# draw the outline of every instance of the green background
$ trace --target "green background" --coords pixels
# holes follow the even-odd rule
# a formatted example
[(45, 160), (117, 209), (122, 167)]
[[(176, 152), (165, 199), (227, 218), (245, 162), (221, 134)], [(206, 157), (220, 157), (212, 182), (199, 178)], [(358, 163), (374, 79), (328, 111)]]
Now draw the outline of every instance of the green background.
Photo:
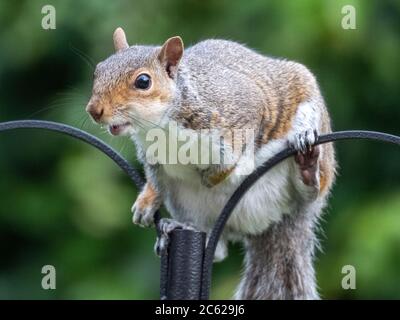
[[(399, 87), (400, 83), (400, 1), (266, 1), (177, 0), (167, 1), (8, 1), (0, 0), (0, 121), (31, 118), (59, 121), (90, 131), (111, 144), (137, 166), (133, 145), (126, 138), (113, 138), (92, 124), (83, 110), (90, 95), (93, 65), (113, 53), (112, 34), (117, 25), (124, 27), (131, 44), (160, 44), (170, 36), (180, 35), (187, 46), (207, 38), (224, 38), (241, 42), (265, 54), (296, 60), (308, 66), (317, 77), (331, 113), (335, 130), (356, 129), (376, 130), (400, 135)], [(130, 208), (136, 196), (136, 190), (114, 164), (97, 151), (81, 143), (53, 133), (30, 130), (0, 134), (0, 298), (71, 299), (147, 299), (158, 298), (159, 261), (153, 253), (155, 231), (132, 226)], [(400, 298), (400, 149), (393, 146), (369, 142), (341, 142), (336, 147), (340, 167), (337, 182), (321, 226), (320, 236), (323, 252), (318, 253), (316, 265), (320, 290), (323, 298)], [(241, 274), (242, 248), (238, 245), (231, 247), (228, 259), (215, 266), (212, 298), (230, 298)], [(48, 264), (55, 265), (57, 272), (57, 290), (41, 289), (41, 267)], [(41, 25), (41, 7), (50, 3), (56, 7), (56, 30), (42, 30)], [(357, 290), (341, 289), (342, 265), (354, 265), (357, 272)], [(342, 5), (351, 4), (356, 8), (356, 30), (345, 30), (341, 27)]]

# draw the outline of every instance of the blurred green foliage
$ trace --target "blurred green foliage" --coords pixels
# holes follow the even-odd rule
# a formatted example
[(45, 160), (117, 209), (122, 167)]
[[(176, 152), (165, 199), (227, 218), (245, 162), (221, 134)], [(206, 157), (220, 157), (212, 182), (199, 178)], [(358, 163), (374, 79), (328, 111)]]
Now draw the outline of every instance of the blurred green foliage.
[[(138, 1), (10, 1), (0, 0), (0, 121), (31, 118), (64, 122), (91, 132), (108, 142), (137, 165), (133, 145), (124, 138), (113, 139), (87, 119), (84, 107), (90, 95), (93, 65), (113, 52), (111, 37), (116, 26), (125, 27), (130, 43), (159, 44), (172, 35), (181, 35), (187, 46), (207, 38), (224, 38), (239, 41), (263, 53), (295, 60), (305, 64), (316, 74), (331, 112), (335, 130), (354, 129), (379, 130), (399, 135), (400, 40), (400, 1), (311, 0), (299, 1), (156, 0)], [(0, 298), (70, 299), (91, 298), (149, 299), (158, 298), (159, 260), (153, 255), (154, 231), (131, 226), (130, 207), (136, 196), (136, 191), (128, 180), (111, 161), (94, 149), (65, 137), (52, 133), (30, 130), (0, 134)], [(392, 146), (366, 142), (343, 142), (336, 146), (340, 169), (327, 213), (321, 223), (321, 244), (324, 252), (318, 254), (316, 263), (320, 290), (324, 298), (400, 298), (400, 150)], [(229, 258), (215, 267), (213, 298), (230, 298), (240, 276), (242, 249), (237, 245), (232, 247)], [(341, 285), (341, 267), (348, 264), (355, 265), (357, 272), (357, 290), (342, 290)], [(55, 265), (57, 272), (57, 289), (45, 291), (41, 287), (41, 267), (47, 264)], [(57, 12), (57, 30), (41, 29), (41, 7), (51, 3)], [(353, 4), (357, 14), (357, 30), (345, 30), (341, 28), (342, 5)]]

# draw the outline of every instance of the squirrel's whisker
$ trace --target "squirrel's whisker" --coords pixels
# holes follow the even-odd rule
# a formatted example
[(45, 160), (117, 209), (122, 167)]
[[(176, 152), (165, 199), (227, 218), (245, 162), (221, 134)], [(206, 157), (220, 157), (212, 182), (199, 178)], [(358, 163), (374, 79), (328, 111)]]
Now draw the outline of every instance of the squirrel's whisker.
[(128, 120), (132, 120), (136, 126), (137, 125), (140, 128), (144, 130), (145, 130), (145, 124), (141, 122), (137, 119), (125, 113), (118, 110), (116, 111), (117, 115), (118, 115), (122, 118)]
[(161, 128), (159, 129), (164, 129), (161, 126), (153, 122), (143, 118), (136, 116), (138, 115), (133, 116), (132, 114), (128, 113), (126, 114), (129, 118), (134, 119), (140, 121), (142, 124), (147, 123), (155, 126)]
[(83, 60), (92, 70), (94, 70), (96, 66), (96, 64), (92, 58), (85, 53), (79, 49), (75, 47), (70, 43), (69, 48), (70, 46), (70, 50)]
[(86, 115), (83, 120), (81, 124), (80, 129), (83, 129), (86, 124), (86, 123), (89, 118), (87, 115)]

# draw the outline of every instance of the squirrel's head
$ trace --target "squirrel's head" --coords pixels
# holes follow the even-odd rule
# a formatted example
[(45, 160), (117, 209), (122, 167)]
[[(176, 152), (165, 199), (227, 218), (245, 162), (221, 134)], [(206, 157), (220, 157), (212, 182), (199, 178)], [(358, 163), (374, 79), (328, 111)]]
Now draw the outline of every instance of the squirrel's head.
[(92, 96), (87, 106), (86, 110), (98, 124), (108, 125), (110, 133), (114, 135), (131, 135), (141, 128), (146, 129), (156, 126), (161, 120), (175, 94), (177, 72), (179, 63), (183, 54), (183, 43), (181, 37), (173, 37), (167, 40), (162, 47), (144, 46), (129, 46), (124, 32), (121, 28), (117, 28), (113, 36), (116, 53), (98, 64), (95, 71)]

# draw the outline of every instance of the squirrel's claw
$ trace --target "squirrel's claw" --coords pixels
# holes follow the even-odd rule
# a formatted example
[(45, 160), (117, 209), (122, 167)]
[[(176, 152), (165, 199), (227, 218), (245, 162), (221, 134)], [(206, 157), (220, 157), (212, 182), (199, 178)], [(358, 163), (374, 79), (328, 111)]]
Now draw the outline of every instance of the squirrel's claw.
[(289, 138), (289, 146), (300, 152), (304, 154), (308, 151), (310, 151), (314, 143), (317, 141), (318, 137), (318, 132), (316, 129), (312, 129), (310, 128), (300, 133), (294, 134), (290, 137)]
[(153, 225), (154, 223), (154, 215), (157, 209), (156, 207), (140, 207), (136, 201), (134, 205), (133, 205), (131, 210), (133, 214), (132, 220), (134, 224), (145, 227), (149, 227)]
[(196, 229), (191, 225), (187, 223), (182, 223), (172, 219), (164, 218), (162, 219), (161, 219), (159, 223), (159, 227), (161, 232), (161, 236), (157, 238), (155, 245), (154, 250), (157, 256), (160, 256), (163, 251), (167, 249), (169, 241), (169, 235), (172, 231), (176, 229), (191, 230), (195, 231)]

